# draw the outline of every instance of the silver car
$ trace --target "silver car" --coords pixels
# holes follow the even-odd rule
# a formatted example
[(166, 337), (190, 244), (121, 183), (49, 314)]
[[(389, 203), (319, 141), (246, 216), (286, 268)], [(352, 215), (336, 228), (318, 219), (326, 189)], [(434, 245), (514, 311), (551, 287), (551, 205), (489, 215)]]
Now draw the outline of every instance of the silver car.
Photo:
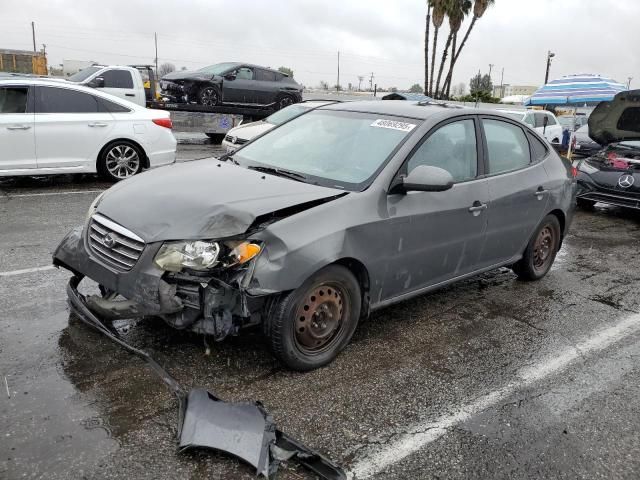
[[(218, 341), (249, 326), (261, 325), (276, 356), (291, 369), (310, 370), (329, 363), (348, 344), (360, 320), (380, 308), (505, 265), (525, 280), (538, 280), (548, 273), (571, 223), (576, 187), (571, 164), (560, 158), (538, 133), (517, 120), (493, 111), (454, 109), (441, 105), (420, 105), (399, 101), (336, 103), (320, 107), (279, 126), (218, 162), (209, 160), (174, 165), (139, 175), (106, 191), (91, 206), (85, 225), (70, 232), (54, 253), (54, 263), (74, 273), (68, 291), (74, 305), (82, 305), (105, 319), (157, 314), (173, 327), (208, 334)], [(75, 288), (85, 275), (99, 283), (101, 294), (84, 297)]]

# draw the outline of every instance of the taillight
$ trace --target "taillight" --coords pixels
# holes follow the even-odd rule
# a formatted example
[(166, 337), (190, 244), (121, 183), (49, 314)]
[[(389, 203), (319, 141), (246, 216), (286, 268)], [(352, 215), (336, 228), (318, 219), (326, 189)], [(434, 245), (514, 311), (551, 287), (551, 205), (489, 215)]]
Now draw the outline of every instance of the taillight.
[(169, 118), (163, 118), (159, 119), (154, 119), (152, 120), (154, 124), (170, 129), (172, 129), (172, 120)]
[(578, 170), (576, 166), (572, 166), (571, 173), (572, 171), (572, 175), (575, 179), (578, 175)]

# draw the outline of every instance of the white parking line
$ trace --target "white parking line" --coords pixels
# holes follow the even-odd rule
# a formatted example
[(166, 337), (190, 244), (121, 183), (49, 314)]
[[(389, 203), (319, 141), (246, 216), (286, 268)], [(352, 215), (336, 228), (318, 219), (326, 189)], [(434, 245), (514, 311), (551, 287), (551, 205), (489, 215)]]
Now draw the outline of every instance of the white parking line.
[[(41, 193), (19, 194), (8, 194), (4, 196), (10, 198), (25, 197), (50, 196), (59, 195), (69, 195), (80, 194), (99, 193), (105, 190), (82, 190), (80, 191), (75, 191), (55, 192)], [(4, 197), (0, 195), (0, 199)]]
[(349, 474), (350, 478), (364, 479), (377, 474), (423, 448), (446, 434), (449, 428), (464, 422), (503, 401), (516, 392), (562, 371), (578, 358), (601, 351), (640, 330), (640, 315), (637, 314), (623, 319), (616, 324), (594, 334), (566, 352), (551, 356), (532, 367), (521, 370), (515, 380), (503, 388), (485, 395), (470, 404), (464, 406), (455, 413), (413, 426), (408, 433), (382, 447), (371, 452), (355, 462)]
[(18, 275), (51, 270), (56, 268), (52, 265), (48, 265), (46, 266), (29, 268), (3, 272), (0, 272), (0, 277), (5, 277), (14, 276)]

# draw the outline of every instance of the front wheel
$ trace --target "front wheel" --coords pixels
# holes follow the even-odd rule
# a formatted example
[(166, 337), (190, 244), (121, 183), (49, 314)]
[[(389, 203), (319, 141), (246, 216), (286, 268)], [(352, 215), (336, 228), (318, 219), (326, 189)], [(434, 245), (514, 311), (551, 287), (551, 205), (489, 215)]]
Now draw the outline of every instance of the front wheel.
[(330, 363), (349, 342), (357, 326), (361, 309), (361, 291), (357, 280), (347, 268), (337, 265), (330, 265), (313, 275), (298, 288), (278, 299), (269, 316), (267, 330), (273, 354), (284, 364), (293, 370), (304, 371), (315, 369)]
[(220, 97), (218, 91), (215, 87), (209, 86), (205, 86), (199, 91), (198, 96), (198, 103), (204, 106), (212, 107), (217, 105), (220, 101)]
[(97, 167), (98, 173), (105, 178), (111, 181), (116, 182), (132, 177), (141, 171), (143, 167), (143, 160), (144, 156), (139, 147), (130, 142), (122, 140), (113, 143), (109, 145), (102, 151), (98, 160)]
[(280, 95), (276, 100), (276, 106), (277, 110), (280, 110), (289, 106), (293, 104), (294, 103), (294, 99), (289, 95), (284, 94), (286, 95)]
[(531, 238), (524, 252), (522, 259), (511, 267), (521, 280), (538, 280), (544, 277), (550, 269), (554, 261), (560, 246), (561, 232), (560, 224), (558, 218), (554, 215), (547, 215), (543, 220)]

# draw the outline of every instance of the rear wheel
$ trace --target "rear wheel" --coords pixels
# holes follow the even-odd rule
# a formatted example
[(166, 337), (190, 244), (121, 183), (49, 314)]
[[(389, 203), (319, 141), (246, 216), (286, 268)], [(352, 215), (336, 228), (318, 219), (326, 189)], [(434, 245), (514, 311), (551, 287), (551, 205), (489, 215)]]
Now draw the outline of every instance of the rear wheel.
[(561, 231), (560, 224), (556, 215), (547, 215), (543, 220), (531, 238), (524, 252), (522, 259), (512, 266), (513, 271), (523, 280), (539, 280), (547, 274), (551, 267), (554, 261), (560, 245)]
[(343, 266), (331, 265), (316, 273), (295, 290), (277, 300), (268, 319), (268, 334), (273, 353), (280, 361), (293, 370), (304, 371), (315, 369), (330, 363), (349, 342), (357, 326), (361, 309), (361, 292), (358, 282), (352, 273)]
[(97, 169), (99, 174), (108, 180), (116, 182), (134, 176), (142, 170), (144, 155), (140, 148), (131, 142), (120, 140), (108, 145), (101, 153), (97, 163)]
[(577, 198), (576, 201), (578, 207), (587, 210), (593, 209), (594, 206), (596, 202), (591, 200), (581, 198)]
[(276, 107), (279, 111), (280, 110), (294, 103), (294, 99), (289, 95), (283, 94), (276, 99)]

